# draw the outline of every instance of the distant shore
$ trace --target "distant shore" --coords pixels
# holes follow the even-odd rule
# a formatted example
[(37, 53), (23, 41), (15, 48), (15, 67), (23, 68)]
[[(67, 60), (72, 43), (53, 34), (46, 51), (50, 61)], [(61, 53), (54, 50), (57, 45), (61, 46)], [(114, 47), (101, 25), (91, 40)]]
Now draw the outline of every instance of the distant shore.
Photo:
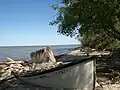
[(4, 46), (0, 46), (1, 47), (40, 47), (53, 46), (65, 46), (69, 45), (72, 46), (76, 45), (77, 46), (82, 46), (79, 44), (62, 44), (64, 45), (60, 44), (62, 45), (56, 44), (51, 45), (53, 44), (48, 45), (46, 44), (44, 45), (12, 45)]

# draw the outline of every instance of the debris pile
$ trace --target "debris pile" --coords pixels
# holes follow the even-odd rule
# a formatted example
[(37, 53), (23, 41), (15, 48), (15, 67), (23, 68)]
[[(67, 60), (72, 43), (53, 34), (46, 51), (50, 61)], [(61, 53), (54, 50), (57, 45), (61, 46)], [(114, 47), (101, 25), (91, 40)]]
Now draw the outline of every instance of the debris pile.
[[(26, 71), (30, 70), (31, 66), (30, 68), (30, 65), (27, 65), (29, 64), (23, 61), (15, 61), (9, 58), (4, 59), (8, 61), (5, 61), (0, 64), (0, 80), (3, 80), (8, 78), (12, 75), (12, 71), (18, 74), (23, 72)], [(12, 60), (12, 61), (11, 62), (11, 60)]]
[(3, 80), (8, 78), (12, 75), (12, 71), (13, 72), (17, 74), (25, 74), (27, 72), (32, 72), (37, 70), (38, 72), (38, 70), (41, 71), (50, 69), (55, 67), (59, 64), (56, 63), (56, 60), (51, 49), (52, 48), (47, 47), (45, 48), (43, 48), (38, 51), (34, 52), (31, 53), (31, 55), (32, 63), (21, 60), (17, 61), (7, 57), (7, 58), (4, 59), (6, 60), (2, 60), (5, 62), (0, 63), (0, 80)]

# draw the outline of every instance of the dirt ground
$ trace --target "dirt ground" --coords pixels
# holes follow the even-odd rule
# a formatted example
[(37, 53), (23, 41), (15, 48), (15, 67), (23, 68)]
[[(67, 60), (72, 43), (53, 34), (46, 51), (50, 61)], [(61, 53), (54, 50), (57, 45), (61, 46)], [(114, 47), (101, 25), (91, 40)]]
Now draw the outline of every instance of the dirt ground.
[(115, 52), (111, 57), (102, 58), (98, 58), (96, 61), (96, 80), (97, 82), (100, 86), (95, 89), (98, 90), (120, 90), (120, 54), (119, 52)]

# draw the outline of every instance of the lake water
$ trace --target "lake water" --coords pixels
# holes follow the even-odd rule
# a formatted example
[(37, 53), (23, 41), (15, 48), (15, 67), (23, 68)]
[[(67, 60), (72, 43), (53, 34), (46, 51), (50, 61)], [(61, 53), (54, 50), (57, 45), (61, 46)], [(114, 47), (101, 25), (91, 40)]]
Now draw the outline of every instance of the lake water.
[[(43, 47), (46, 47), (44, 46), (9, 46), (7, 47), (0, 47), (0, 58), (10, 57), (13, 58), (26, 59), (30, 59), (30, 53), (34, 51), (38, 50)], [(51, 46), (52, 49), (55, 55), (65, 52), (67, 52), (80, 45), (57, 45), (55, 46)]]

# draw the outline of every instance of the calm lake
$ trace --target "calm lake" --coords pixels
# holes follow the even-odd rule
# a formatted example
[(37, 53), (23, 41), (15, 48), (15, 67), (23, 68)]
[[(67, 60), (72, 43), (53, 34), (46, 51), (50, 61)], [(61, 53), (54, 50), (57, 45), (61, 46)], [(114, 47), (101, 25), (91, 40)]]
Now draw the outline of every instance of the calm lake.
[[(38, 50), (43, 47), (46, 47), (44, 46), (6, 46), (4, 47), (0, 47), (0, 58), (10, 57), (13, 58), (26, 59), (30, 59), (30, 53), (34, 51)], [(80, 45), (54, 45), (52, 46), (51, 47), (55, 55), (62, 53), (67, 52)]]

